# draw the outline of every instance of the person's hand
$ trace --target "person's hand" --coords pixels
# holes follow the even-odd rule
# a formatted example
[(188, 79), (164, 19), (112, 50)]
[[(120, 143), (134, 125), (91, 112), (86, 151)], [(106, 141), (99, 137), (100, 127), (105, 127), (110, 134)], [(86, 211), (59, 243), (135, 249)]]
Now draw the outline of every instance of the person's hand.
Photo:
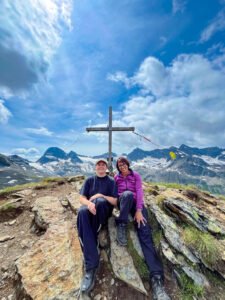
[(90, 212), (94, 215), (96, 215), (96, 211), (95, 204), (96, 203), (90, 202), (87, 207)]
[(96, 194), (91, 197), (90, 197), (89, 201), (93, 201), (95, 199), (99, 197), (103, 197), (103, 195), (99, 193)]
[(147, 220), (143, 217), (142, 212), (142, 211), (137, 210), (135, 214), (134, 219), (137, 223), (138, 224), (138, 228), (140, 228), (140, 224), (142, 223), (145, 227), (145, 223), (147, 223)]

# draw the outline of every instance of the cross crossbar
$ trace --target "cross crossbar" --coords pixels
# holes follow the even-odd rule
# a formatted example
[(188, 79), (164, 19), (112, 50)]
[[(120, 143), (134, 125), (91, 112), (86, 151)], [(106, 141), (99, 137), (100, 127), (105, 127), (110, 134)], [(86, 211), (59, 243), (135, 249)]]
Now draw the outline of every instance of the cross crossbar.
[(112, 127), (110, 130), (109, 127), (94, 127), (92, 128), (86, 128), (86, 131), (110, 131), (108, 130), (115, 131), (133, 131), (136, 129), (133, 127)]
[(107, 127), (92, 127), (86, 128), (87, 133), (88, 132), (93, 131), (108, 131), (109, 133), (108, 156), (108, 168), (111, 174), (112, 172), (113, 174), (113, 170), (112, 159), (113, 161), (112, 152), (112, 131), (134, 131), (135, 129), (135, 127), (112, 127), (112, 108), (110, 105), (109, 110), (109, 122)]

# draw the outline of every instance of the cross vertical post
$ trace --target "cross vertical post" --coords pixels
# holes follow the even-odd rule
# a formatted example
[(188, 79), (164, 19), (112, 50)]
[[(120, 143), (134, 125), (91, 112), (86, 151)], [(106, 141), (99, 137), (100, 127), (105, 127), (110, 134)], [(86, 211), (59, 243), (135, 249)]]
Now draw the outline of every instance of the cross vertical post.
[(109, 137), (108, 154), (108, 168), (111, 173), (113, 171), (112, 162), (112, 108), (110, 105), (109, 110), (109, 122), (108, 126), (109, 130)]
[(109, 135), (108, 140), (108, 168), (111, 175), (113, 172), (113, 168), (112, 159), (113, 161), (112, 152), (112, 131), (133, 131), (136, 129), (133, 127), (112, 127), (112, 108), (110, 105), (109, 110), (109, 119), (108, 126), (106, 127), (98, 127), (86, 128), (87, 133), (88, 132), (93, 131), (108, 131)]

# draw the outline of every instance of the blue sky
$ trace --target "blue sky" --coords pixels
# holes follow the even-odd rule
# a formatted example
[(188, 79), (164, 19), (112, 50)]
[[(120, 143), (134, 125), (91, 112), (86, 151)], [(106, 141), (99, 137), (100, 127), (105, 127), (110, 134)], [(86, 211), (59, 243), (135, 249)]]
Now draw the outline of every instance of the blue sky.
[[(2, 0), (0, 10), (0, 153), (21, 155), (33, 160), (38, 159), (49, 146), (56, 146), (68, 151), (72, 150), (80, 154), (91, 155), (101, 154), (107, 151), (108, 133), (86, 133), (85, 128), (92, 126), (106, 126), (108, 121), (108, 111), (110, 104), (113, 109), (113, 126), (134, 126), (137, 132), (149, 138), (161, 147), (186, 145), (200, 147), (217, 146), (225, 148), (225, 0), (188, 1), (178, 0), (94, 0), (76, 0)], [(137, 147), (151, 151), (155, 146), (129, 132), (117, 133), (113, 132), (113, 151), (119, 153), (128, 152)]]

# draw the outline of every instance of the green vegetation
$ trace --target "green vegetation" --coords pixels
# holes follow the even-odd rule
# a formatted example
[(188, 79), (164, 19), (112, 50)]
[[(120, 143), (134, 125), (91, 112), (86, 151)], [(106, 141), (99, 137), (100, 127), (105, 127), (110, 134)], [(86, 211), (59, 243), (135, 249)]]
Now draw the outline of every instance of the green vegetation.
[(157, 185), (161, 185), (166, 187), (169, 188), (179, 189), (182, 188), (187, 188), (187, 186), (181, 184), (175, 183), (167, 183), (159, 182), (161, 183), (157, 183)]
[(129, 252), (133, 259), (134, 263), (135, 266), (139, 274), (142, 279), (147, 280), (149, 279), (149, 272), (146, 264), (144, 258), (140, 257), (138, 253), (134, 247), (131, 239), (129, 234), (129, 230), (134, 230), (134, 226), (132, 222), (128, 222), (127, 239), (127, 247)]
[(149, 272), (146, 264), (144, 259), (140, 257), (134, 247), (131, 239), (128, 233), (127, 238), (128, 242), (127, 244), (128, 250), (133, 259), (135, 267), (136, 267), (139, 274), (142, 279), (148, 280), (149, 278)]
[(22, 185), (17, 185), (12, 187), (8, 187), (3, 189), (0, 191), (0, 195), (5, 194), (11, 193), (14, 192), (25, 189), (26, 188), (32, 187), (35, 184), (33, 183), (30, 183)]
[(214, 287), (216, 291), (220, 291), (219, 293), (214, 295), (214, 300), (222, 300), (221, 295), (225, 295), (225, 290), (224, 279), (222, 277), (220, 278), (214, 275), (216, 274), (211, 271), (206, 269), (205, 272), (205, 274), (210, 283), (210, 286)]
[(160, 231), (155, 231), (154, 234), (152, 234), (153, 241), (156, 249), (157, 248), (158, 248), (160, 244), (161, 239), (163, 234), (162, 233), (162, 229), (158, 230)]
[(210, 192), (208, 191), (203, 191), (204, 193), (205, 194), (209, 196), (210, 196)]
[(24, 189), (31, 188), (40, 188), (46, 186), (51, 183), (53, 182), (57, 182), (62, 180), (64, 179), (66, 180), (70, 177), (47, 177), (43, 179), (43, 181), (38, 182), (34, 182), (21, 185), (17, 185), (12, 187), (8, 187), (1, 190), (0, 191), (0, 196), (2, 195), (11, 193), (19, 191)]
[(199, 232), (196, 228), (188, 226), (184, 230), (181, 236), (187, 246), (188, 246), (192, 249), (197, 251), (200, 255), (202, 259), (206, 261), (206, 263), (212, 266), (216, 263), (219, 257), (219, 253), (217, 247), (217, 243), (213, 236), (207, 233)]
[(154, 192), (154, 189), (149, 187), (148, 188), (144, 188), (144, 191), (151, 194)]
[(163, 232), (154, 215), (150, 210), (148, 207), (148, 222), (150, 226), (152, 235), (152, 237), (156, 250), (159, 248), (160, 243), (161, 239), (163, 236)]
[(106, 268), (108, 271), (112, 271), (112, 266), (110, 262), (108, 262), (106, 266)]
[(220, 199), (225, 201), (225, 196), (221, 195), (218, 195)]
[(157, 197), (156, 195), (156, 202), (158, 206), (162, 209), (163, 209), (163, 202), (165, 198), (166, 197), (162, 195), (158, 195)]
[(158, 189), (158, 187), (156, 186), (152, 186), (152, 188), (150, 187), (146, 187), (148, 188), (144, 187), (144, 192), (150, 194), (150, 195), (154, 195), (155, 196), (159, 194)]
[(46, 182), (57, 182), (63, 179), (62, 177), (46, 177), (46, 179), (45, 177), (43, 181)]
[(178, 189), (182, 188), (187, 189), (197, 189), (197, 187), (195, 185), (191, 184), (187, 185), (176, 183), (166, 183), (162, 182), (152, 183), (146, 182), (152, 186), (153, 185), (165, 186), (167, 188), (171, 188)]
[(188, 184), (186, 188), (189, 189), (198, 189), (195, 185), (191, 184), (189, 184), (189, 186)]
[[(216, 194), (220, 197), (219, 193), (220, 194), (224, 192), (224, 190), (221, 190), (221, 186), (220, 185), (216, 185), (212, 186), (213, 185), (208, 186), (206, 183), (202, 182), (195, 185), (193, 184), (188, 184), (188, 185), (176, 183), (155, 182), (150, 182), (146, 180), (145, 181), (148, 185), (154, 187), (155, 189), (155, 186), (165, 186), (166, 188), (183, 189), (197, 189), (202, 192), (210, 194)], [(224, 200), (225, 200), (224, 194), (221, 199)]]
[(46, 186), (48, 185), (48, 182), (42, 181), (41, 182), (35, 183), (29, 183), (22, 185), (17, 185), (12, 187), (8, 187), (1, 190), (0, 191), (0, 196), (2, 195), (11, 193), (19, 191), (24, 189), (31, 188)]
[(193, 282), (186, 274), (182, 274), (180, 278), (180, 283), (181, 289), (180, 296), (182, 300), (188, 300), (199, 299), (204, 296), (204, 292), (205, 294), (203, 287), (199, 286), (196, 286)]
[(8, 203), (6, 204), (5, 204), (1, 206), (0, 207), (0, 213), (3, 212), (10, 211), (15, 208), (13, 205), (14, 204)]

